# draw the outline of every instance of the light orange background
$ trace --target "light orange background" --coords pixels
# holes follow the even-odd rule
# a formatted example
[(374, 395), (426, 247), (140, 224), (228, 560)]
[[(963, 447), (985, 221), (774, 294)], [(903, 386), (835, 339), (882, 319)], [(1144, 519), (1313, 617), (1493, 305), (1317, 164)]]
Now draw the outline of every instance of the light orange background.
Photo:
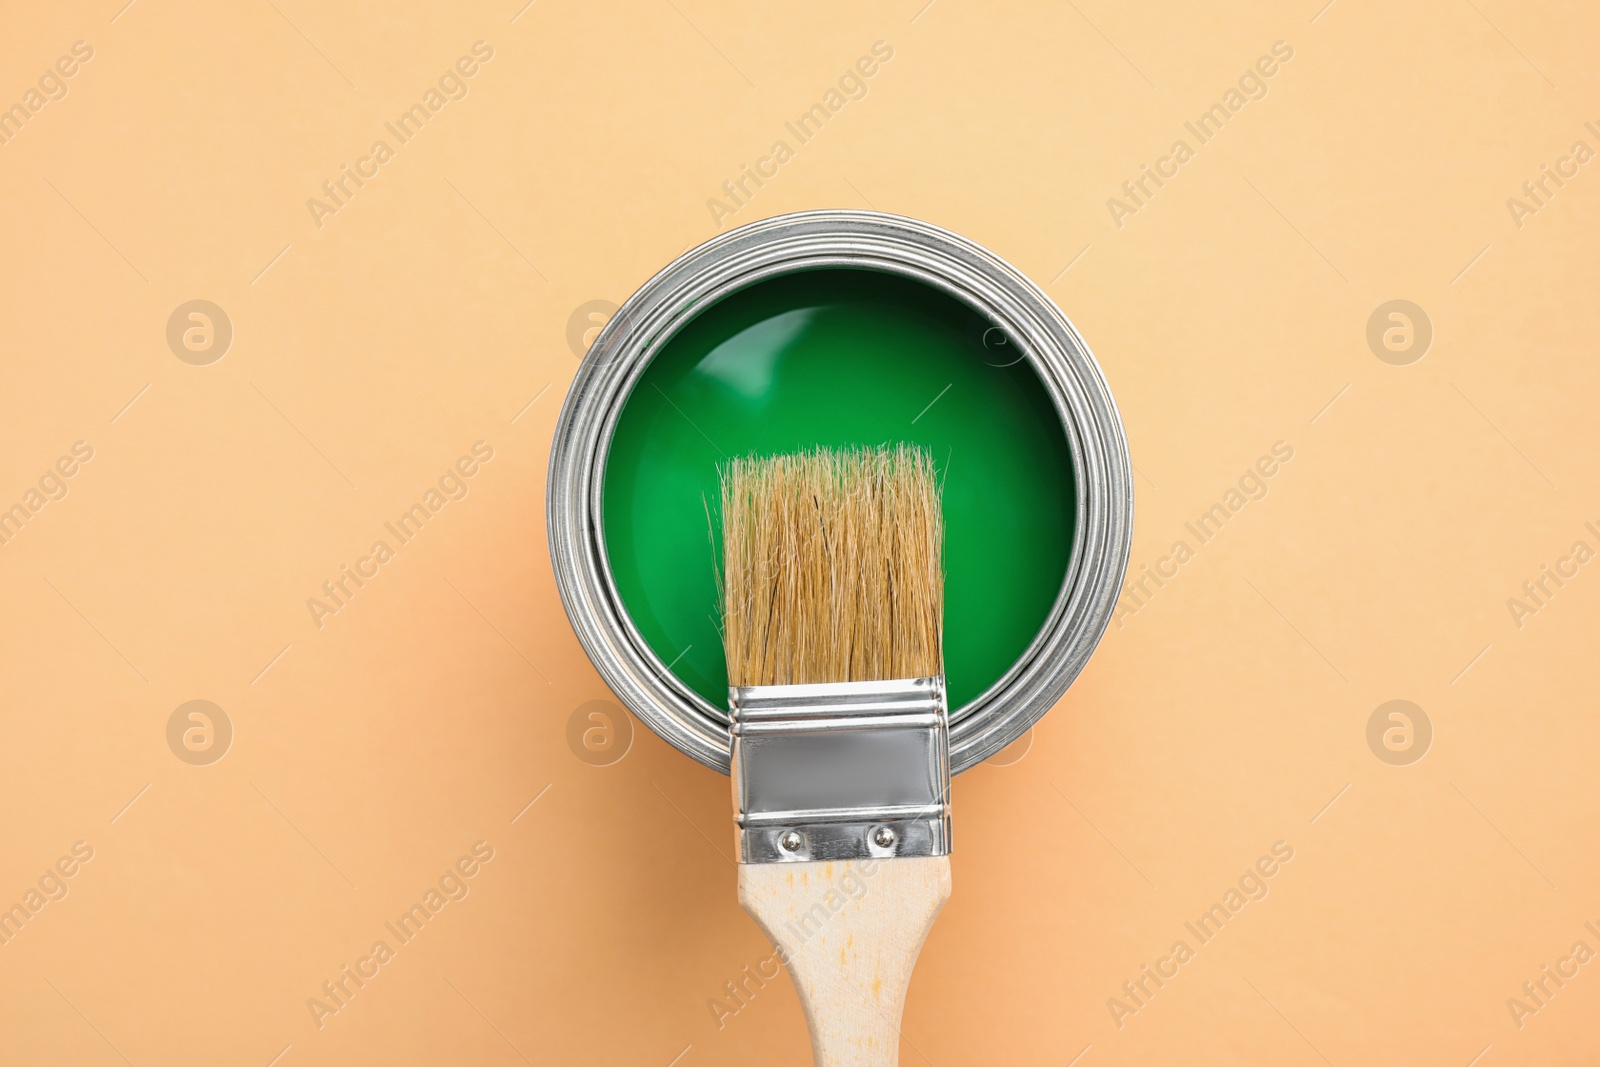
[[(1133, 565), (1151, 565), (1278, 440), (1295, 458), (1103, 644), (1074, 688), (1023, 744), (957, 780), (955, 895), (923, 950), (904, 1021), (905, 1064), (1584, 1064), (1600, 1054), (1600, 962), (1515, 1019), (1508, 1001), (1600, 928), (1595, 650), (1600, 568), (1590, 563), (1520, 620), (1506, 602), (1600, 525), (1595, 345), (1600, 170), (1591, 162), (1518, 220), (1506, 202), (1600, 125), (1593, 5), (1475, 0), (985, 5), (962, 0), (786, 6), (659, 0), (625, 6), (514, 0), (422, 6), (99, 1), (8, 6), (0, 19), (0, 106), (19, 102), (78, 40), (94, 53), (0, 150), (0, 508), (18, 503), (78, 440), (94, 454), (0, 551), (0, 907), (19, 903), (80, 840), (94, 855), (0, 949), (0, 1062), (7, 1064), (807, 1064), (802, 1014), (785, 978), (719, 1015), (712, 1000), (770, 949), (735, 901), (727, 783), (639, 728), (599, 766), (567, 743), (574, 709), (608, 696), (561, 613), (545, 548), (542, 494), (552, 425), (575, 366), (568, 321), (586, 301), (620, 301), (660, 266), (717, 231), (708, 202), (880, 40), (894, 56), (724, 227), (799, 208), (870, 207), (933, 221), (988, 245), (1046, 287), (1090, 342), (1120, 403), (1139, 475)], [(336, 613), (316, 621), (307, 605), (480, 440), (494, 457)], [(307, 205), (480, 40), (494, 56), (320, 228)], [(336, 1014), (307, 1005), (479, 841), (494, 855)], [(1367, 318), (1391, 298), (1421, 305), (1435, 334), (1421, 361), (1394, 367), (1368, 349)], [(167, 318), (193, 298), (216, 302), (235, 332), (221, 360), (192, 366), (167, 347)], [(1367, 746), (1367, 720), (1392, 698), (1423, 708), (1434, 736), (1420, 761), (1392, 766)], [(191, 766), (167, 745), (173, 709), (199, 698), (222, 708), (235, 733), (223, 759)], [(1278, 841), (1294, 855), (1208, 945), (1185, 931)], [(1184, 130), (1280, 40), (1294, 54), (1207, 145)], [(1181, 137), (1196, 154), (1118, 228), (1106, 203)], [(1130, 1015), (1107, 1003), (1183, 938), (1196, 955)]]

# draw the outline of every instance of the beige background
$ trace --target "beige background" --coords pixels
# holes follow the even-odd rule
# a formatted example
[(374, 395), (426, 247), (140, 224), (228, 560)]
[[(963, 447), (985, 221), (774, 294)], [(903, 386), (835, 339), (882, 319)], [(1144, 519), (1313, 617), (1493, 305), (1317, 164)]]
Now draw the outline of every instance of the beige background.
[[(568, 320), (587, 300), (620, 301), (657, 268), (717, 231), (707, 203), (880, 40), (894, 58), (724, 226), (804, 207), (873, 207), (930, 220), (985, 243), (1047, 287), (1096, 351), (1124, 414), (1139, 475), (1134, 564), (1152, 564), (1278, 440), (1295, 458), (1155, 595), (1109, 634), (1081, 680), (1024, 745), (958, 779), (955, 896), (924, 949), (904, 1021), (906, 1064), (1586, 1064), (1600, 1052), (1600, 964), (1590, 962), (1519, 1026), (1506, 1002), (1600, 928), (1594, 643), (1600, 570), (1587, 565), (1518, 628), (1506, 602), (1581, 539), (1600, 550), (1594, 331), (1600, 165), (1587, 164), (1519, 227), (1506, 201), (1600, 125), (1597, 18), (1590, 4), (1460, 0), (1128, 5), (1101, 0), (1011, 8), (948, 0), (786, 7), (675, 0), (603, 7), (551, 0), (441, 5), (105, 2), (9, 5), (0, 14), (0, 105), (18, 103), (78, 40), (94, 54), (0, 151), (0, 508), (19, 503), (79, 440), (94, 453), (0, 552), (0, 908), (64, 885), (0, 950), (0, 1062), (98, 1064), (800, 1064), (809, 1062), (798, 1003), (782, 979), (718, 1022), (709, 1001), (770, 950), (735, 902), (726, 783), (639, 728), (619, 761), (591, 766), (567, 742), (574, 709), (609, 695), (577, 647), (552, 588), (541, 505), (551, 426), (575, 366)], [(1294, 58), (1120, 230), (1106, 205), (1279, 40)], [(306, 605), (479, 440), (494, 451), (454, 500), (319, 629)], [(494, 57), (320, 229), (306, 204), (481, 39)], [(480, 840), (494, 857), (320, 1029), (308, 1004)], [(1295, 858), (1134, 1015), (1107, 1006), (1280, 840)], [(1421, 361), (1394, 367), (1368, 349), (1367, 318), (1391, 298), (1420, 304), (1435, 334)], [(194, 298), (224, 308), (235, 335), (222, 359), (196, 367), (167, 347), (168, 316)], [(1435, 733), (1421, 761), (1391, 766), (1367, 746), (1367, 720), (1392, 698), (1420, 705)], [(197, 698), (222, 707), (235, 733), (222, 760), (183, 763), (166, 740), (173, 709)], [(45, 874), (81, 840), (94, 856), (60, 884)]]

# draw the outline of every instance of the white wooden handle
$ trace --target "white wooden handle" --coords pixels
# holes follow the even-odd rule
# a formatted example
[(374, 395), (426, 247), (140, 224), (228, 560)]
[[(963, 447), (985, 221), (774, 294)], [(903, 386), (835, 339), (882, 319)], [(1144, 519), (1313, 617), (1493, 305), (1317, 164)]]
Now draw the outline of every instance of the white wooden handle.
[(739, 900), (781, 951), (804, 1008), (817, 1067), (894, 1067), (898, 1064), (900, 1023), (912, 968), (932, 923), (951, 893), (950, 857), (938, 857), (739, 865)]

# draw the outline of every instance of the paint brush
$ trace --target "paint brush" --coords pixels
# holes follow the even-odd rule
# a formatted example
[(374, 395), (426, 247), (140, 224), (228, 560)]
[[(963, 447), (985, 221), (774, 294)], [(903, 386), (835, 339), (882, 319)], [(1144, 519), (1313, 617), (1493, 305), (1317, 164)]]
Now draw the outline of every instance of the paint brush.
[(898, 1063), (899, 1028), (912, 967), (934, 919), (950, 893), (950, 844), (948, 723), (942, 660), (942, 524), (937, 476), (929, 452), (906, 444), (733, 459), (721, 469), (722, 627), (728, 665), (740, 900), (772, 939), (800, 994), (819, 1067), (881, 1067)]

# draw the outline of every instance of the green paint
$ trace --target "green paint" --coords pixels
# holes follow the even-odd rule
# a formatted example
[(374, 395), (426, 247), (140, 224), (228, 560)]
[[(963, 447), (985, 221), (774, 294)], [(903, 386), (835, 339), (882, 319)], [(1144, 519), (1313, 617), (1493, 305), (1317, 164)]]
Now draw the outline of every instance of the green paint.
[(717, 463), (733, 455), (778, 453), (809, 447), (911, 442), (927, 446), (944, 475), (943, 504), (946, 520), (946, 672), (953, 709), (977, 696), (1016, 663), (1043, 623), (1063, 582), (1073, 538), (1076, 501), (1070, 452), (1059, 419), (1035, 373), (981, 316), (954, 298), (907, 278), (860, 270), (828, 269), (780, 276), (726, 297), (694, 318), (661, 350), (626, 402), (612, 442), (604, 483), (604, 528), (610, 565), (630, 617), (652, 649), (682, 680), (716, 706), (726, 707), (726, 673), (717, 625), (716, 555), (706, 513), (717, 514)]

